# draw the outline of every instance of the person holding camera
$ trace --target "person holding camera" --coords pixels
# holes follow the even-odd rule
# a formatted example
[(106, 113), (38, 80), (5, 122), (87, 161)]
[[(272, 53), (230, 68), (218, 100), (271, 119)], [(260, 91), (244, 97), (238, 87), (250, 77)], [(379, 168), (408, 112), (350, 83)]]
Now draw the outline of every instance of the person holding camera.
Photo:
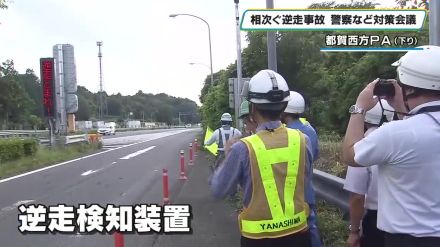
[[(359, 95), (355, 104), (349, 108), (350, 118), (343, 144), (343, 154), (344, 162), (350, 166), (367, 166), (378, 165), (378, 212), (377, 225), (379, 229), (385, 232), (385, 247), (411, 247), (415, 246), (432, 247), (440, 246), (440, 181), (440, 46), (422, 46), (420, 50), (409, 51), (392, 65), (397, 67), (397, 80), (380, 81), (376, 80), (368, 84)], [(401, 117), (405, 116), (402, 120), (394, 121), (382, 126), (364, 138), (364, 113), (375, 106), (380, 98), (385, 98)], [(383, 85), (392, 85), (393, 91), (383, 90), (388, 87)]]
[[(347, 247), (384, 247), (384, 232), (377, 228), (377, 202), (378, 188), (377, 183), (378, 169), (377, 165), (366, 167), (348, 167), (344, 185), (344, 189), (350, 192), (349, 206), (350, 222), (349, 228), (350, 232), (347, 241)], [(365, 132), (364, 136), (367, 136), (384, 123), (392, 121), (394, 116), (394, 111), (384, 99), (380, 101), (371, 110), (367, 111), (364, 118), (365, 128)]]

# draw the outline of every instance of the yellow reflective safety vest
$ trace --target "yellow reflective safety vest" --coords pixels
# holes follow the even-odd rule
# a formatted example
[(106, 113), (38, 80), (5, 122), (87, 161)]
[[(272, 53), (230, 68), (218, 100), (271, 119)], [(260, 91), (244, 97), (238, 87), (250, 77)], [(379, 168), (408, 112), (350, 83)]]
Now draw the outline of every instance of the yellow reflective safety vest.
[(244, 237), (257, 239), (264, 238), (276, 238), (292, 234), (303, 230), (307, 228), (307, 217), (309, 213), (309, 209), (304, 197), (304, 189), (306, 145), (304, 136), (300, 131), (291, 129), (281, 126), (272, 132), (266, 131), (261, 131), (254, 135), (241, 139), (246, 145), (249, 151), (250, 164), (252, 180), (252, 195), (249, 205), (242, 212), (239, 216), (239, 225), (241, 233)]

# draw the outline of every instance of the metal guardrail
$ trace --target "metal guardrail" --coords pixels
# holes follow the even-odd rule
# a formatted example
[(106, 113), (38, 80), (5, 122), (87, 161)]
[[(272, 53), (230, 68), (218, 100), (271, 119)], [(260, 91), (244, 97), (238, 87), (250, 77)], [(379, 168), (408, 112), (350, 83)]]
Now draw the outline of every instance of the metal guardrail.
[(314, 169), (314, 173), (313, 182), (316, 194), (316, 196), (336, 206), (341, 209), (345, 213), (347, 213), (349, 209), (349, 192), (343, 189), (344, 182), (345, 180), (343, 179), (316, 169)]
[(68, 145), (73, 143), (86, 142), (88, 141), (87, 135), (85, 133), (84, 135), (80, 135), (66, 136), (65, 143), (65, 145)]
[(24, 137), (35, 137), (44, 135), (48, 135), (48, 131), (46, 130), (0, 130), (0, 138), (5, 138)]
[[(83, 134), (81, 135), (75, 135), (63, 137), (64, 141), (64, 145), (68, 145), (76, 143), (87, 142), (88, 142), (88, 136), (87, 134)], [(42, 145), (50, 145), (50, 140), (48, 139), (39, 139), (39, 144)]]
[(48, 133), (48, 130), (0, 130), (0, 132), (15, 133), (31, 133), (35, 134), (35, 133), (37, 134)]
[[(182, 126), (163, 126), (159, 127), (149, 127), (131, 128), (116, 128), (116, 132), (134, 131), (149, 130), (167, 129), (182, 128), (190, 128), (190, 127)], [(195, 127), (191, 127), (192, 128), (197, 128)]]

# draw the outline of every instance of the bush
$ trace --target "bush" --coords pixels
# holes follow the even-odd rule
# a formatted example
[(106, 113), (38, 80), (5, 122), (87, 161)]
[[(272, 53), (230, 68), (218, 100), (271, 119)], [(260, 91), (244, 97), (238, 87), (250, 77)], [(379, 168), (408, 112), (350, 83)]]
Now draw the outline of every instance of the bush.
[(346, 240), (348, 236), (348, 222), (343, 220), (343, 212), (339, 209), (321, 200), (318, 200), (317, 203), (318, 227), (324, 244), (323, 246), (330, 247), (337, 247), (346, 246)]
[(0, 161), (7, 161), (16, 159), (20, 158), (24, 156), (24, 148), (23, 141), (18, 139), (8, 139), (4, 140), (0, 140)]
[(25, 156), (33, 156), (37, 151), (38, 147), (38, 143), (36, 140), (32, 139), (7, 139), (3, 140), (0, 140), (0, 161), (4, 161), (15, 160)]
[(342, 163), (342, 154), (341, 149), (342, 141), (338, 137), (332, 136), (324, 135), (322, 139), (320, 135), (319, 143), (319, 147), (320, 151), (319, 158), (314, 164), (314, 168), (318, 169), (336, 176), (344, 178), (346, 173), (347, 167), (346, 165)]
[(98, 134), (97, 129), (92, 129), (94, 130), (90, 130), (89, 129), (88, 134)]
[(35, 155), (38, 149), (38, 144), (37, 140), (33, 139), (25, 139), (27, 140), (23, 140), (23, 144), (24, 154), (26, 156), (31, 156)]

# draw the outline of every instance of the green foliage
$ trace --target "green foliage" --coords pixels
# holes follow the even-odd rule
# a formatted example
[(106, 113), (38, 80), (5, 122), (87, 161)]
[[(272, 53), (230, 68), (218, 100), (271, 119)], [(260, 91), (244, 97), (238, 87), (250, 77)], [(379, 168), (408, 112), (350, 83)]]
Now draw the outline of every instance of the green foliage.
[(7, 9), (8, 7), (6, 4), (7, 1), (5, 0), (0, 0), (0, 9)]
[(88, 134), (98, 134), (97, 129), (92, 129), (94, 130), (90, 130), (89, 129)]
[[(14, 60), (6, 60), (0, 67), (0, 129), (44, 129), (46, 121), (43, 115), (42, 96), (42, 88), (39, 80), (32, 69), (27, 69), (25, 74), (20, 74), (14, 69)], [(105, 112), (108, 121), (117, 121), (122, 125), (124, 120), (128, 119), (130, 111), (134, 114), (130, 119), (141, 119), (147, 121), (157, 121), (164, 122), (168, 124), (178, 124), (179, 111), (183, 114), (180, 121), (185, 124), (190, 123), (192, 124), (200, 122), (199, 111), (197, 104), (191, 100), (173, 97), (163, 94), (153, 95), (144, 93), (140, 90), (136, 95), (130, 96), (123, 96), (119, 94), (109, 96), (104, 92), (107, 102), (107, 112)], [(79, 108), (75, 118), (78, 120), (94, 120), (97, 118), (98, 106), (98, 93), (92, 93), (84, 87), (78, 86), (77, 96), (78, 94)]]
[[(181, 123), (198, 123), (200, 119), (198, 112), (198, 106), (194, 101), (187, 99), (173, 97), (163, 93), (155, 95), (143, 93), (142, 91), (138, 91), (135, 95), (129, 96), (123, 96), (119, 93), (114, 95), (108, 95), (104, 93), (107, 100), (107, 106), (106, 119), (118, 122), (122, 125), (124, 120), (129, 118), (154, 122), (163, 122), (170, 125), (178, 123), (179, 111), (181, 114)], [(97, 118), (98, 104), (98, 93), (93, 93), (89, 91), (84, 87), (78, 86), (79, 109), (77, 115), (77, 120), (88, 120)], [(128, 115), (131, 111), (134, 115)]]
[(323, 246), (330, 247), (337, 247), (346, 246), (346, 240), (348, 237), (348, 222), (343, 220), (343, 213), (337, 208), (323, 201), (318, 201), (317, 206), (318, 224), (318, 228), (320, 232), (323, 242)]
[(0, 140), (0, 161), (7, 161), (17, 159), (23, 156), (24, 156), (24, 149), (22, 141), (21, 141), (17, 139), (7, 139), (5, 140)]
[(203, 105), (200, 110), (202, 118), (202, 123), (204, 127), (209, 126), (212, 130), (220, 126), (220, 119), (221, 115), (225, 112), (230, 112), (232, 115), (231, 109), (229, 109), (228, 96), (229, 98), (228, 89), (228, 78), (233, 77), (233, 66), (229, 66), (227, 70), (223, 70), (216, 73), (217, 80), (216, 78), (215, 86), (209, 87), (209, 91), (205, 94), (203, 100), (204, 100)]
[(11, 160), (15, 160), (25, 156), (31, 156), (35, 154), (37, 152), (38, 148), (38, 144), (36, 140), (30, 139), (23, 139), (25, 140), (17, 139), (3, 139), (5, 140), (0, 140), (0, 161), (2, 162)]
[(33, 111), (33, 103), (23, 86), (23, 79), (14, 68), (14, 64), (13, 60), (5, 60), (0, 67), (0, 127), (7, 128), (16, 128), (29, 122), (28, 119), (29, 114)]
[(23, 143), (23, 147), (24, 155), (27, 156), (33, 156), (37, 152), (39, 144), (36, 139), (26, 139), (21, 143)]
[[(3, 178), (19, 174), (46, 166), (51, 165), (55, 163), (73, 159), (90, 153), (94, 152), (99, 149), (99, 144), (76, 144), (65, 147), (52, 148), (44, 147), (41, 148), (36, 151), (35, 155), (23, 157), (19, 159), (3, 162), (1, 163), (0, 168), (0, 178)], [(2, 149), (0, 147), (0, 154)]]
[[(287, 80), (290, 89), (301, 93), (305, 97), (307, 108), (304, 116), (318, 129), (322, 131), (334, 131), (339, 134), (344, 133), (349, 117), (347, 110), (350, 105), (355, 103), (358, 94), (366, 84), (377, 78), (396, 78), (395, 68), (390, 65), (404, 53), (359, 52), (333, 53), (320, 52), (320, 48), (326, 46), (326, 35), (389, 35), (391, 40), (396, 36), (418, 36), (418, 45), (428, 44), (428, 26), (426, 22), (422, 31), (409, 34), (405, 32), (377, 31), (351, 32), (343, 31), (312, 31), (293, 32), (283, 31), (277, 33), (277, 54), (278, 72)], [(203, 104), (201, 111), (204, 126), (209, 125), (212, 129), (219, 125), (218, 120), (221, 113), (227, 111), (232, 111), (228, 107), (228, 97), (227, 78), (235, 76), (235, 64), (231, 64), (226, 70), (217, 73), (216, 84), (213, 88), (205, 83), (201, 100)], [(266, 32), (253, 31), (247, 33), (248, 46), (244, 49), (242, 55), (243, 77), (251, 77), (260, 70), (267, 68), (267, 61)], [(337, 4), (333, 1), (311, 5), (310, 8), (374, 8), (376, 4), (368, 1), (355, 1), (345, 4)]]

